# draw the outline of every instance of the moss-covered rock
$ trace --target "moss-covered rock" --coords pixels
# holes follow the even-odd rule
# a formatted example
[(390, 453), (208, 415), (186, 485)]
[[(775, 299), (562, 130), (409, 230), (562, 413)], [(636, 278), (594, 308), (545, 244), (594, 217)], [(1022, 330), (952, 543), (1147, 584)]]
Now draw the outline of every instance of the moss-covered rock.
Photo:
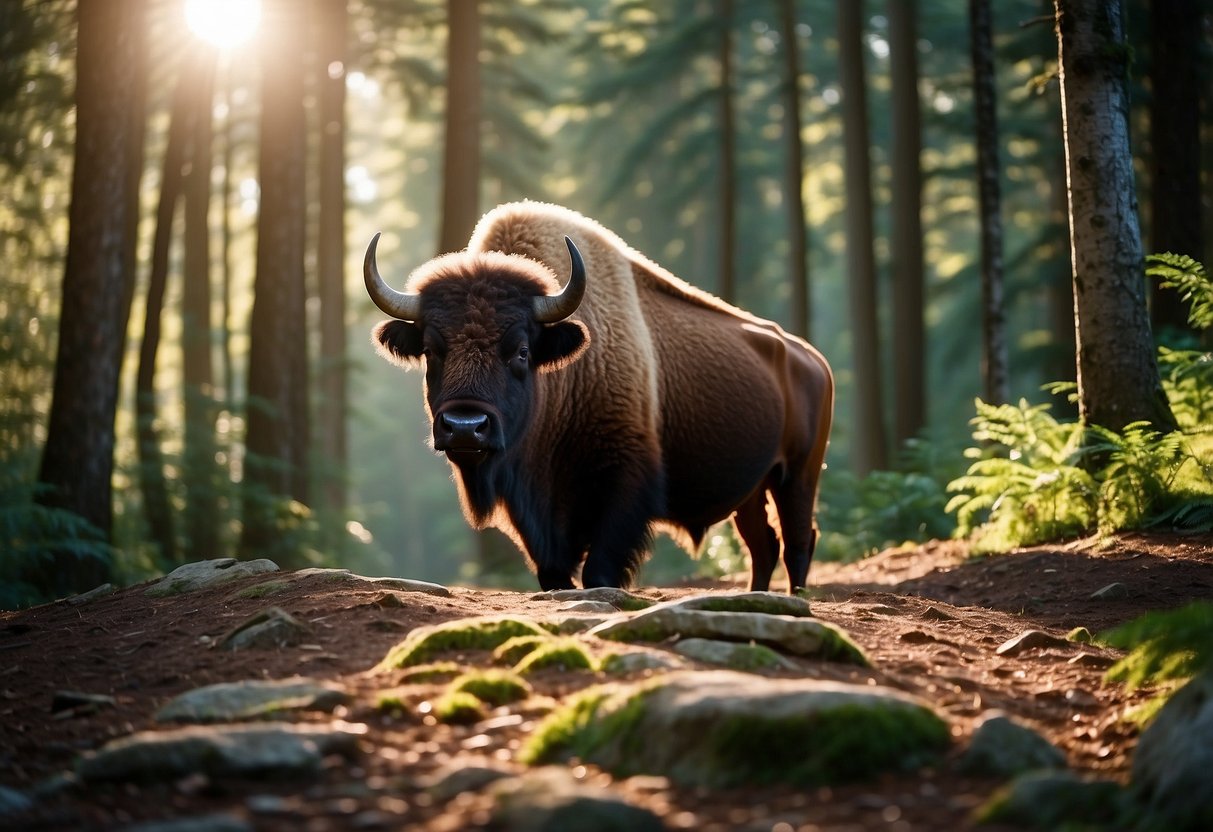
[(400, 681), (410, 684), (421, 684), (429, 682), (449, 681), (463, 672), (465, 668), (456, 662), (445, 661), (428, 663), (414, 666), (405, 672)]
[(529, 654), (543, 645), (551, 641), (551, 637), (545, 633), (544, 635), (529, 635), (512, 637), (493, 650), (493, 661), (497, 663), (503, 663), (514, 666)]
[(729, 594), (713, 593), (667, 602), (664, 606), (673, 606), (683, 608), (719, 612), (742, 612), (801, 617), (811, 617), (812, 613), (808, 599), (801, 597), (766, 591), (753, 591)]
[(1042, 771), (1022, 775), (994, 794), (975, 814), (975, 821), (982, 824), (1005, 824), (1016, 828), (1041, 830), (1125, 828), (1130, 809), (1125, 792), (1113, 781), (1091, 780), (1069, 771)]
[(766, 670), (788, 669), (795, 666), (779, 653), (763, 645), (696, 638), (689, 638), (678, 641), (672, 649), (680, 655), (699, 661), (731, 669), (752, 672)]
[(527, 654), (515, 667), (515, 671), (523, 675), (547, 668), (559, 668), (564, 670), (597, 669), (594, 659), (582, 644), (573, 639), (553, 639)]
[(160, 722), (210, 723), (259, 719), (296, 711), (330, 711), (350, 698), (344, 688), (330, 682), (299, 677), (282, 680), (252, 680), (233, 683), (222, 683), (191, 690), (174, 698), (156, 713), (155, 719)]
[(530, 685), (516, 673), (504, 670), (492, 669), (481, 671), (472, 671), (453, 680), (448, 690), (454, 692), (467, 692), (490, 706), (497, 707), (527, 698), (532, 692)]
[(481, 700), (469, 692), (459, 691), (448, 691), (432, 702), (432, 713), (439, 721), (452, 724), (472, 724), (484, 718), (485, 710)]
[(812, 618), (767, 613), (702, 610), (679, 605), (662, 604), (629, 616), (610, 620), (590, 630), (589, 634), (600, 638), (628, 642), (658, 642), (673, 638), (699, 638), (762, 644), (784, 653), (800, 656), (807, 656), (868, 666), (868, 660), (859, 647), (839, 628)]
[(426, 663), (443, 652), (461, 650), (492, 650), (514, 637), (544, 635), (545, 631), (530, 620), (508, 617), (485, 617), (481, 618), (462, 619), (416, 629), (404, 640), (393, 647), (375, 669), (379, 672)]
[(529, 765), (575, 756), (596, 764), (619, 776), (646, 774), (665, 776), (681, 784), (719, 787), (781, 783), (816, 784), (854, 780), (891, 770), (910, 770), (936, 760), (950, 741), (949, 727), (928, 705), (902, 692), (886, 688), (802, 679), (771, 679), (728, 671), (674, 673), (630, 687), (599, 687), (587, 691), (543, 720), (519, 755)]

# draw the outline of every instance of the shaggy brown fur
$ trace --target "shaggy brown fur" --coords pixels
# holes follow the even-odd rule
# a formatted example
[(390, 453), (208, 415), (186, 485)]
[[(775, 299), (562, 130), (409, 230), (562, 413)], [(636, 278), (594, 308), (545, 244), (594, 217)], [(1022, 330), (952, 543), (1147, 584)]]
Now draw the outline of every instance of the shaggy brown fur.
[[(687, 548), (697, 547), (709, 525), (731, 516), (752, 557), (752, 587), (767, 588), (781, 547), (793, 590), (805, 584), (815, 541), (813, 509), (829, 431), (833, 401), (833, 378), (827, 362), (816, 349), (773, 324), (728, 305), (672, 276), (595, 222), (563, 207), (527, 202), (501, 206), (482, 218), (465, 253), (438, 258), (417, 271), (409, 284), (423, 296), (420, 325), (381, 325), (376, 336), (389, 356), (415, 362), (421, 340), (439, 330), (447, 349), (440, 379), (427, 364), (427, 395), (432, 417), (451, 399), (479, 401), (501, 423), (502, 445), (490, 464), (454, 465), (469, 521), (502, 527), (532, 559), (545, 589), (569, 586), (580, 565), (584, 585), (624, 585), (630, 581), (656, 527), (669, 531)], [(575, 242), (585, 262), (589, 288), (572, 320), (530, 332), (531, 343), (543, 345), (543, 372), (527, 375), (525, 395), (504, 370), (526, 313), (522, 295), (555, 292), (551, 277), (569, 271), (565, 234)], [(567, 329), (579, 323), (589, 332), (588, 346)]]

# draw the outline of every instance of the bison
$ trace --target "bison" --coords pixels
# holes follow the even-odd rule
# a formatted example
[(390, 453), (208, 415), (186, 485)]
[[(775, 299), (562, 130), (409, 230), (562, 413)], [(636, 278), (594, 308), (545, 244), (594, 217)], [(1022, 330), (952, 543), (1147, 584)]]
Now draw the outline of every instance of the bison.
[(466, 251), (439, 256), (412, 272), (406, 293), (390, 288), (377, 272), (377, 233), (366, 251), (363, 277), (372, 300), (392, 320), (377, 324), (372, 336), (383, 356), (406, 367), (424, 366), (426, 403), (436, 451), (447, 454), (467, 520), (475, 528), (495, 527), (507, 533), (529, 558), (543, 590), (571, 588), (579, 571), (582, 586), (629, 586), (656, 530), (666, 531), (693, 554), (710, 526), (730, 516), (751, 557), (751, 588), (767, 590), (781, 547), (792, 592), (805, 585), (817, 536), (813, 512), (832, 417), (834, 377), (825, 357), (805, 341), (685, 283), (634, 250), (605, 228), (569, 209), (530, 201), (497, 207), (478, 223)]

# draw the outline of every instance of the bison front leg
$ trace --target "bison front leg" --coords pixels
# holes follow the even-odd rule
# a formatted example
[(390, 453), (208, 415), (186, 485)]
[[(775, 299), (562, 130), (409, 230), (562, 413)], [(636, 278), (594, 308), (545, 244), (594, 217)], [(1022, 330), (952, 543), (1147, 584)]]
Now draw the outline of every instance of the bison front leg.
[(587, 503), (587, 519), (592, 518), (593, 531), (587, 557), (582, 570), (582, 585), (587, 588), (596, 587), (629, 587), (652, 542), (651, 523), (660, 514), (658, 488), (651, 479), (640, 485), (626, 477), (612, 477), (605, 480), (615, 485), (605, 491), (595, 489), (601, 500), (591, 498)]

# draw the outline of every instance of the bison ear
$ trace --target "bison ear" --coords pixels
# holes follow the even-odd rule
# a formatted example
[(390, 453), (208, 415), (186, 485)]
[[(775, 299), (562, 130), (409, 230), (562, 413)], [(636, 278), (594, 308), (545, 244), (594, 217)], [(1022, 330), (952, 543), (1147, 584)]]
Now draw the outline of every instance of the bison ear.
[(411, 322), (396, 320), (389, 320), (376, 325), (372, 332), (372, 340), (376, 343), (378, 351), (388, 360), (406, 367), (414, 367), (418, 365), (423, 351), (422, 333), (420, 327)]
[(564, 321), (542, 327), (540, 336), (532, 346), (534, 365), (543, 371), (560, 369), (575, 361), (586, 349), (590, 341), (588, 330), (581, 321)]

